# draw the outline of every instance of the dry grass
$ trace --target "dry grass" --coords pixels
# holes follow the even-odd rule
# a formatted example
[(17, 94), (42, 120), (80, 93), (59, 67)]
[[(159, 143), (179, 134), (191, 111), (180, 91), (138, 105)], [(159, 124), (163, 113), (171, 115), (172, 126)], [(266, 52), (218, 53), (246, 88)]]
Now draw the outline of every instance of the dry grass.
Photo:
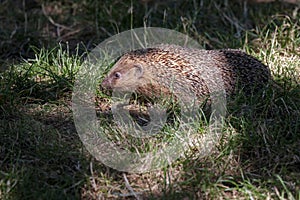
[[(16, 3), (9, 1), (1, 1), (0, 6), (0, 102), (0, 180), (0, 199), (170, 199), (300, 199), (300, 85), (300, 15), (298, 6), (281, 2), (264, 4), (244, 4), (238, 1), (181, 1), (160, 3), (135, 1), (127, 3), (105, 0), (102, 4), (90, 0), (78, 1), (23, 1)], [(188, 34), (197, 40), (206, 49), (225, 48), (241, 48), (270, 66), (275, 85), (266, 89), (263, 102), (259, 97), (247, 98), (242, 96), (228, 106), (229, 112), (223, 132), (225, 137), (212, 155), (199, 159), (196, 151), (188, 153), (166, 168), (142, 174), (131, 174), (119, 172), (108, 167), (95, 160), (87, 151), (79, 139), (73, 121), (71, 106), (71, 94), (75, 75), (84, 58), (86, 52), (104, 39), (119, 32), (144, 25), (169, 28)], [(99, 112), (109, 117), (109, 97), (99, 90)]]

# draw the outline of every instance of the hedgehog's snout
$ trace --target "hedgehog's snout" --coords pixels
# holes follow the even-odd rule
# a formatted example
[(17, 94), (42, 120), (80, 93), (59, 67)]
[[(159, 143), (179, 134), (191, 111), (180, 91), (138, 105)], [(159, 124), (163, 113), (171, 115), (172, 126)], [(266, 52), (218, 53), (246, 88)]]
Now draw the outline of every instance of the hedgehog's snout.
[(102, 82), (101, 85), (104, 89), (108, 90), (112, 89), (111, 82), (109, 78), (110, 77), (106, 77)]

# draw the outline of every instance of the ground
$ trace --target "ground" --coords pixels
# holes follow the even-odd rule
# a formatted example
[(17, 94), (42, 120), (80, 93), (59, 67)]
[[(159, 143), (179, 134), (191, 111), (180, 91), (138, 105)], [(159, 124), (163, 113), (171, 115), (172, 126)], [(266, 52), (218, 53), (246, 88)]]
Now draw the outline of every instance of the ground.
[[(24, 0), (15, 2), (0, 0), (0, 172), (0, 199), (200, 199), (300, 199), (300, 193), (300, 18), (299, 5), (281, 2), (261, 3), (247, 3), (243, 1), (205, 1), (134, 1), (126, 2), (111, 0), (97, 2), (89, 0), (71, 1)], [(270, 67), (274, 82), (261, 93), (250, 97), (241, 95), (228, 105), (228, 112), (222, 132), (224, 137), (212, 154), (203, 158), (198, 157), (197, 150), (191, 150), (171, 165), (159, 170), (140, 174), (136, 173), (123, 173), (110, 168), (98, 161), (88, 152), (77, 134), (72, 115), (72, 94), (75, 77), (88, 52), (105, 39), (120, 32), (144, 26), (163, 27), (184, 33), (196, 40), (205, 49), (233, 48), (240, 49), (257, 58)], [(111, 97), (99, 89), (96, 104), (98, 113), (106, 119), (105, 123), (110, 123), (110, 111)], [(112, 134), (118, 140), (118, 135)]]

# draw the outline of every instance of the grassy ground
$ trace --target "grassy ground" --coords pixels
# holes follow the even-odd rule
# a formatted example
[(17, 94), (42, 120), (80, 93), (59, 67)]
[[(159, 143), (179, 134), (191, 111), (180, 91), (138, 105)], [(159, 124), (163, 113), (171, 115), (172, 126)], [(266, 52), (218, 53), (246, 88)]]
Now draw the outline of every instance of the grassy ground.
[[(97, 2), (88, 0), (80, 1), (42, 1), (26, 0), (18, 2), (0, 1), (0, 189), (0, 199), (136, 199), (130, 188), (144, 199), (300, 199), (300, 17), (299, 6), (281, 3), (255, 4), (245, 4), (238, 1), (181, 1), (160, 3), (155, 1), (139, 1), (127, 2), (108, 0)], [(190, 154), (164, 169), (143, 174), (124, 174), (109, 168), (94, 159), (87, 151), (79, 139), (72, 119), (71, 96), (75, 76), (87, 52), (104, 39), (119, 32), (144, 25), (168, 28), (188, 34), (199, 42), (205, 49), (230, 48), (240, 48), (267, 64), (271, 69), (277, 87), (268, 87), (265, 91), (263, 100), (257, 97), (249, 98), (240, 97), (228, 106), (228, 114), (223, 132), (226, 136), (214, 153), (206, 158), (197, 159), (197, 153)], [(100, 100), (103, 110), (109, 99), (103, 95)]]

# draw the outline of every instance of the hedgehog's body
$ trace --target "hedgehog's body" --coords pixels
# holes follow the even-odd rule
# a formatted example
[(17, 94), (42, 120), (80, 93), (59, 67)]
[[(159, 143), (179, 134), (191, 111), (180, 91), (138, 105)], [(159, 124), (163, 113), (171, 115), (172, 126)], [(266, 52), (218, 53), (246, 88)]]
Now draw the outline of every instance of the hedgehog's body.
[(164, 94), (168, 95), (175, 91), (175, 93), (186, 92), (187, 90), (192, 93), (198, 98), (206, 96), (213, 92), (224, 89), (228, 96), (232, 95), (239, 89), (243, 89), (246, 93), (250, 93), (266, 85), (270, 77), (270, 72), (267, 66), (266, 66), (256, 59), (238, 50), (207, 50), (193, 49), (172, 45), (161, 45), (156, 47), (132, 51), (123, 55), (110, 71), (108, 75), (104, 80), (102, 84), (104, 88), (120, 90), (134, 90), (143, 95), (147, 96)]

